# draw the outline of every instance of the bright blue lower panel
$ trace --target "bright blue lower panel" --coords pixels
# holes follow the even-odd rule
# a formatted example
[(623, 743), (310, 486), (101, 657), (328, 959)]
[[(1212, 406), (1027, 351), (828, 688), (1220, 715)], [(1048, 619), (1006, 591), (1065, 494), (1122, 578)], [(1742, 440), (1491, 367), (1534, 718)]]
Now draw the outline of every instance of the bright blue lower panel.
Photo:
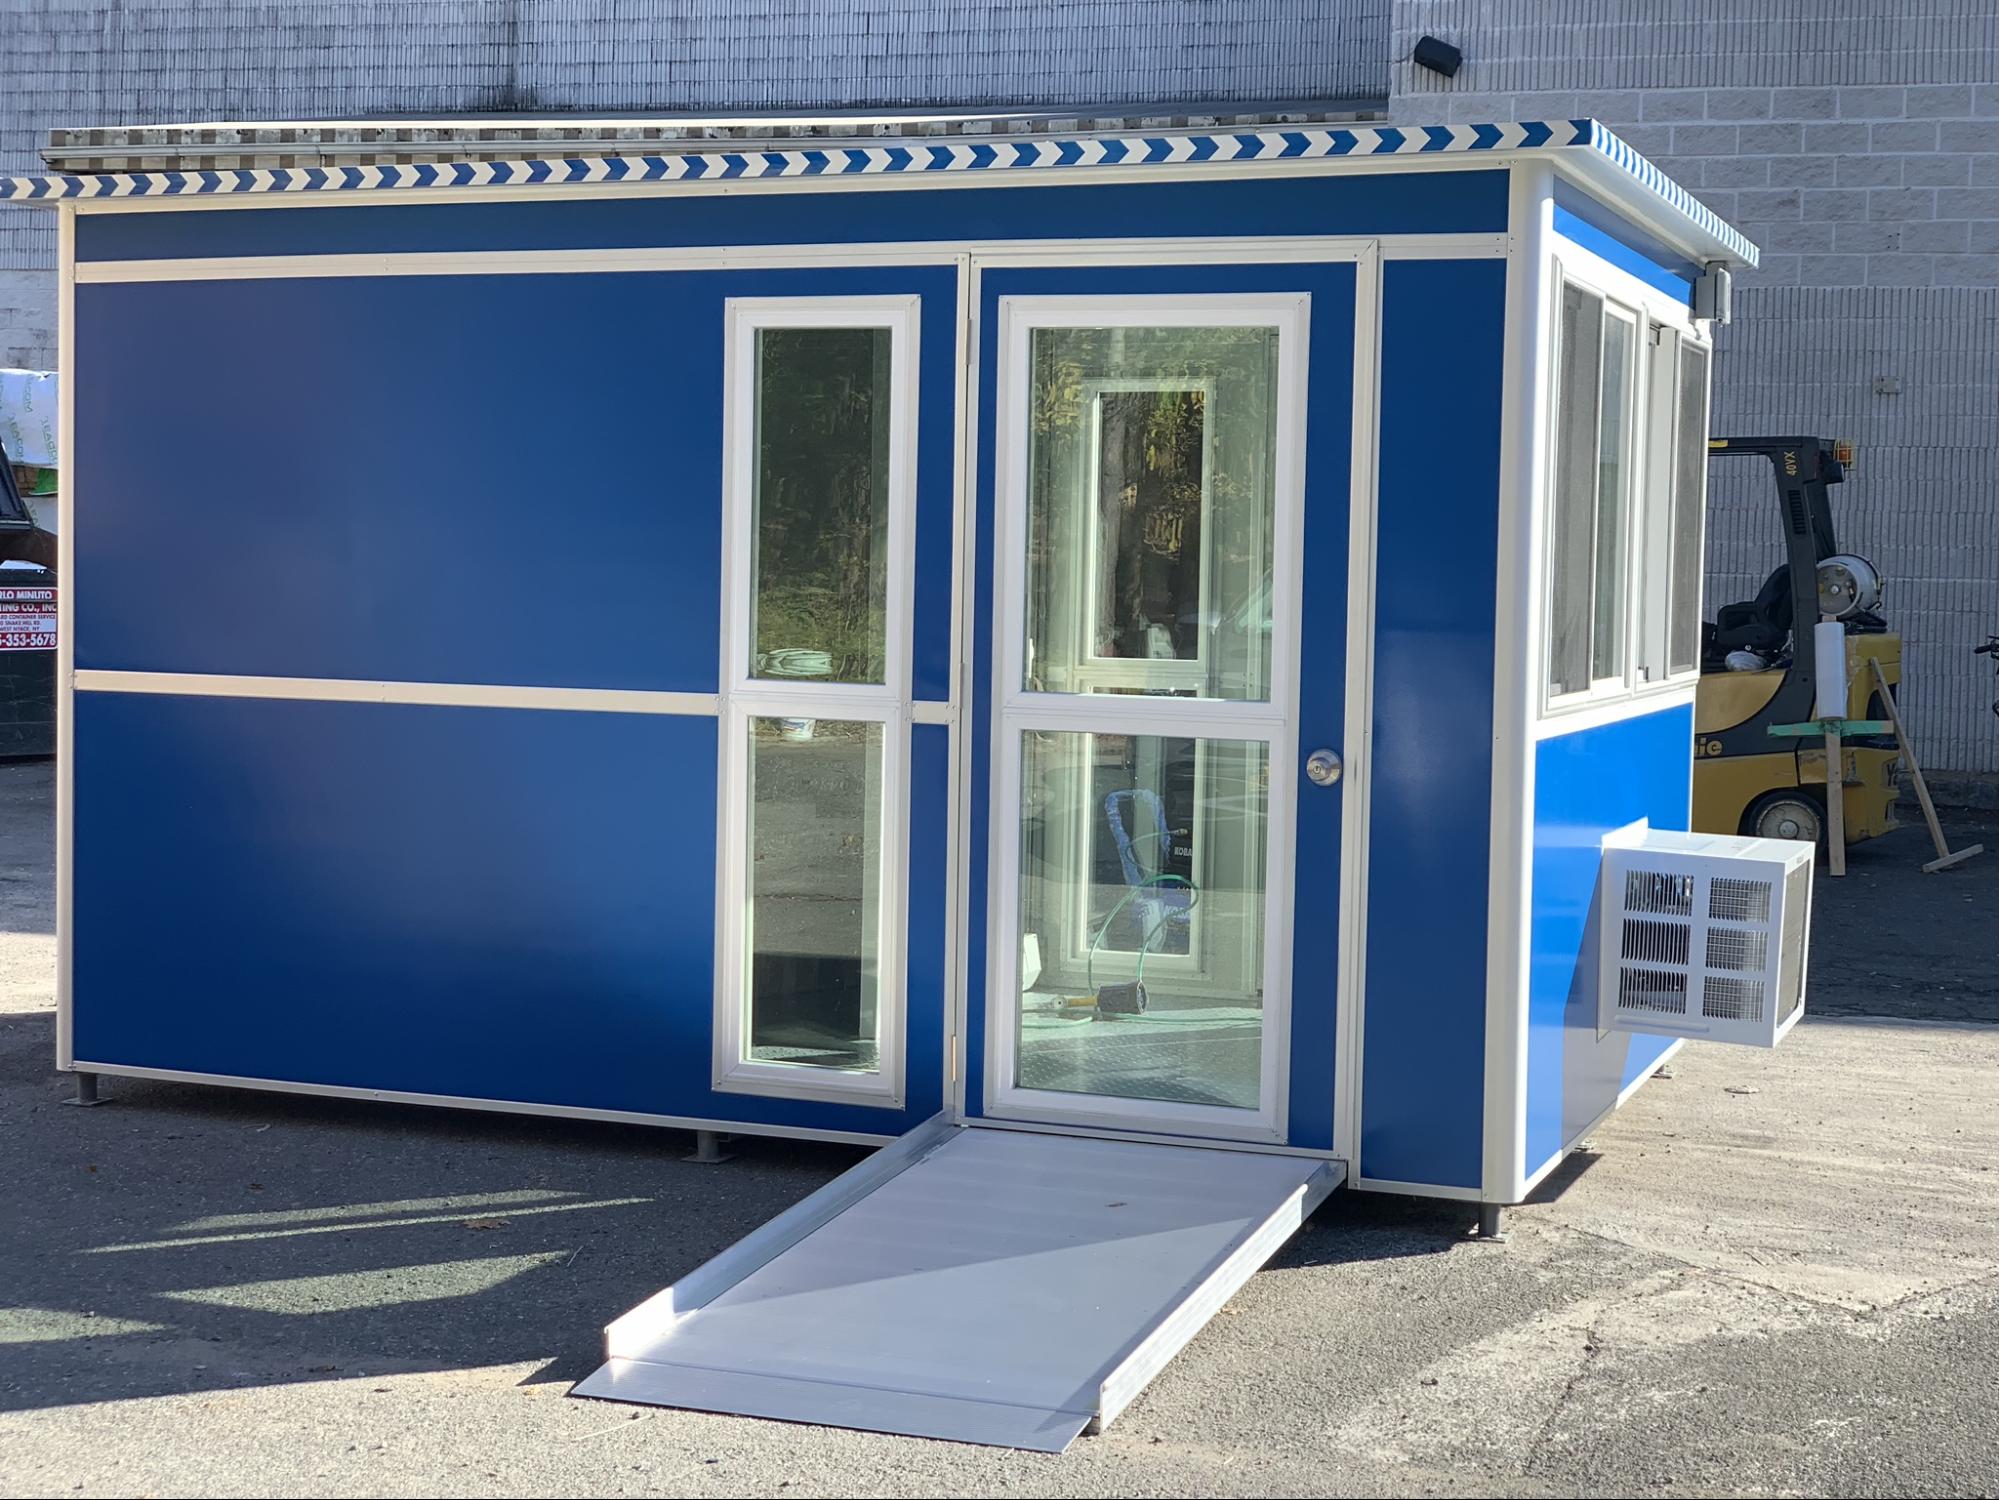
[[(939, 1107), (937, 1023), (913, 1025), (909, 1111), (771, 1100), (711, 1091), (717, 726), (713, 718), (80, 693), (75, 738), (74, 1048), (85, 1061), (313, 1084), (855, 1131), (895, 1132)], [(915, 768), (924, 810), (942, 802), (935, 752), (920, 746)]]
[(1502, 261), (1389, 262), (1384, 269), (1376, 583), (1376, 638), (1359, 1173), (1366, 1178), (1476, 1189), (1482, 1177), (1492, 690), (1505, 267)]
[(1671, 1039), (1615, 1034), (1598, 1039), (1595, 958), (1598, 919), (1597, 887), (1603, 835), (1644, 818), (1653, 827), (1679, 830), (1688, 827), (1691, 783), (1692, 708), (1679, 706), (1544, 740), (1536, 748), (1531, 899), (1532, 903), (1526, 1129), (1524, 1172), (1530, 1176), (1565, 1150), (1613, 1104), (1622, 1088), (1643, 1075), (1671, 1045)]

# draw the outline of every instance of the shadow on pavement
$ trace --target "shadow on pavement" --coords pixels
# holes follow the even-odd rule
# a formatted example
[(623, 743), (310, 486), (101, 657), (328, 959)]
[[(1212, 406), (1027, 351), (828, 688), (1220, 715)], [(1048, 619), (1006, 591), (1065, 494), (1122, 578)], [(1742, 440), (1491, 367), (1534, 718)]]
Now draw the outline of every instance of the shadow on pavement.
[(724, 1166), (685, 1163), (691, 1139), (682, 1131), (346, 1101), (106, 1078), (106, 1107), (66, 1108), (67, 1080), (51, 1072), (53, 1017), (28, 1016), (8, 1027), (5, 1072), (9, 1141), (0, 1236), (0, 1410), (322, 1379), (543, 1362), (531, 1382), (573, 1381), (596, 1366), (602, 1326), (858, 1160), (857, 1148), (744, 1139)]

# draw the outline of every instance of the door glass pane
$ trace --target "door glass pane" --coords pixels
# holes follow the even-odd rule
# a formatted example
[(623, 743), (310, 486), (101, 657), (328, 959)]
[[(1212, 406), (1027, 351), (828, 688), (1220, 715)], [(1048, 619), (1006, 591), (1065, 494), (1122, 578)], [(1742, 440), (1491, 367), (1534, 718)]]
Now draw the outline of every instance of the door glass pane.
[(1593, 626), (1592, 675), (1595, 680), (1620, 679), (1624, 676), (1625, 578), (1631, 371), (1635, 342), (1634, 324), (1612, 316), (1605, 321), (1598, 449), (1598, 479)]
[(1019, 1014), (1015, 1079), (1020, 1088), (1252, 1110), (1261, 1102), (1268, 750), (1261, 741), (1029, 730), (1022, 737)]
[(892, 332), (885, 328), (768, 328), (756, 334), (755, 533), (752, 676), (867, 684), (885, 682)]
[(1603, 313), (1602, 300), (1573, 285), (1563, 287), (1558, 355), (1550, 591), (1549, 685), (1552, 696), (1585, 691), (1590, 687), (1592, 596)]
[(878, 949), (881, 926), (882, 724), (793, 718), (750, 720), (749, 777), (748, 1058), (753, 1061), (871, 1072), (878, 1070)]
[(1033, 330), (1024, 688), (1036, 692), (1147, 695), (1258, 701), (1269, 698), (1278, 331), (1272, 327), (1077, 328)]

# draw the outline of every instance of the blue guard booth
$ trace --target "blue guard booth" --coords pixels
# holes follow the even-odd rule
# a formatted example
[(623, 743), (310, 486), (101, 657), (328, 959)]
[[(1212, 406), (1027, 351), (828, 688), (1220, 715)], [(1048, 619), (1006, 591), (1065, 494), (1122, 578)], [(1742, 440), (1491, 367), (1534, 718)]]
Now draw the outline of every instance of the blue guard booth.
[[(1753, 247), (1592, 120), (1405, 128), (1287, 117), (346, 125), (62, 133), (102, 170), (0, 182), (0, 193), (61, 212), (62, 530), (59, 1063), (72, 1071), (895, 1145), (614, 1327), (594, 1393), (1048, 1448), (1104, 1422), (1333, 1186), (1516, 1204), (1697, 1025), (1606, 1023), (1597, 980), (1599, 867), (1621, 831), (1688, 827), (1711, 329)], [(853, 1375), (856, 1359), (902, 1329), (980, 1354), (980, 1380)]]

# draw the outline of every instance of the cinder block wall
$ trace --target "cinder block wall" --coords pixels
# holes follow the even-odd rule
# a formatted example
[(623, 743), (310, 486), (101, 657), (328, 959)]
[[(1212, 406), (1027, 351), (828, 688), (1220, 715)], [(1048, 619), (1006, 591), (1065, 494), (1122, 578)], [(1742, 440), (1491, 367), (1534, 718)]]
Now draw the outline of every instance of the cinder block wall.
[[(35, 170), (37, 145), (52, 124), (542, 110), (642, 110), (1381, 98), (1403, 122), (1595, 115), (1610, 123), (1759, 241), (1766, 264), (1743, 284), (1719, 359), (1716, 431), (1811, 430), (1857, 438), (1862, 457), (1837, 506), (1845, 542), (1889, 574), (1891, 607), (1909, 642), (1908, 702), (1925, 759), (1942, 768), (1999, 770), (1993, 682), (1968, 649), (1999, 622), (1999, 4), (1991, 0), (1819, 0), (1788, 6), (1741, 0), (1207, 0), (455, 0), (6, 0), (0, 100), (0, 171)], [(0, 363), (46, 366), (54, 361), (51, 215), (0, 210)], [(1747, 597), (1773, 562), (1762, 476), (1718, 469), (1709, 597)], [(1448, 83), (1406, 60), (1425, 31), (1460, 43), (1468, 62)]]
[[(1886, 576), (1889, 614), (1904, 633), (1911, 728), (1926, 765), (1961, 770), (1999, 771), (1999, 683), (1971, 649), (1999, 626), (1999, 5), (1990, 0), (1820, 0), (1793, 6), (1762, 0), (1661, 0), (1607, 7), (1599, 0), (1393, 0), (1390, 115), (1403, 123), (1595, 116), (1608, 123), (1762, 247), (1763, 266), (1738, 283), (1734, 325), (1719, 331), (1713, 432), (1852, 436), (1860, 454), (1847, 485), (1832, 492), (1841, 545), (1873, 560)], [(1750, 598), (1778, 557), (1769, 474), (1729, 463), (1716, 466), (1709, 555), (1709, 601)], [(1466, 62), (1452, 81), (1414, 67), (1408, 55), (1425, 32), (1459, 44)]]
[[(873, 105), (1094, 104), (1380, 98), (1386, 93), (1387, 9), (1383, 0), (671, 0), (0, 0), (0, 173), (38, 171), (37, 149), (52, 126), (204, 120), (447, 115), (467, 112), (830, 109)], [(0, 363), (41, 367), (54, 363), (53, 214), (0, 209)]]

